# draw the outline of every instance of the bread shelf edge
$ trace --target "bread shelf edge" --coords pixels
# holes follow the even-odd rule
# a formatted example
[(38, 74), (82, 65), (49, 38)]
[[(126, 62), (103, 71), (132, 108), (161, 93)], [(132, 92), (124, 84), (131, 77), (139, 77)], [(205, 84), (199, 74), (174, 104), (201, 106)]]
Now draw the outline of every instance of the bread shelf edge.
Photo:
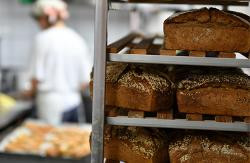
[(165, 119), (149, 118), (129, 118), (125, 116), (119, 116), (117, 117), (107, 117), (106, 119), (106, 123), (110, 125), (132, 126), (147, 127), (169, 128), (182, 129), (187, 129), (204, 130), (208, 130), (227, 131), (246, 132), (250, 132), (250, 123), (240, 122), (227, 123), (211, 121), (210, 120), (198, 121), (190, 121), (183, 119), (179, 119), (169, 120)]
[(143, 54), (145, 55), (131, 54), (120, 54), (110, 53), (106, 56), (108, 57), (107, 59), (108, 61), (117, 62), (139, 63), (163, 64), (182, 65), (205, 66), (229, 67), (250, 68), (250, 60), (248, 59), (243, 59), (223, 58), (219, 58), (199, 57), (194, 57), (174, 56), (154, 55), (149, 55)]

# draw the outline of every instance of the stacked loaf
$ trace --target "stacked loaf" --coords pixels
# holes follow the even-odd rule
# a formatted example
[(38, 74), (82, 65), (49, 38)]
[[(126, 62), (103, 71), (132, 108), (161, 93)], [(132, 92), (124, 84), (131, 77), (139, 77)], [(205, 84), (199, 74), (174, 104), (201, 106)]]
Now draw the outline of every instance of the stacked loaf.
[(215, 132), (189, 132), (185, 133), (181, 132), (182, 133), (178, 132), (173, 135), (175, 137), (171, 141), (169, 147), (169, 155), (171, 163), (216, 163), (214, 162), (223, 163), (250, 163), (250, 138), (248, 135), (241, 133), (242, 134), (236, 133), (238, 134)]
[[(164, 73), (154, 70), (158, 67), (151, 67), (136, 66), (117, 63), (119, 64), (110, 64), (107, 66), (106, 83), (106, 105), (136, 110), (151, 111), (168, 110), (172, 106), (173, 101), (177, 101), (178, 111), (183, 113), (202, 114), (216, 115), (235, 116), (243, 116), (245, 117), (250, 116), (250, 76), (243, 73), (240, 69), (234, 68), (218, 68), (196, 67), (176, 67), (171, 82)], [(176, 100), (173, 100), (174, 94), (176, 94)], [(171, 85), (175, 82), (175, 86)]]
[(182, 71), (177, 72), (177, 79), (176, 83), (177, 89), (176, 97), (177, 95), (178, 111), (185, 113), (193, 113), (204, 114), (217, 115), (240, 116), (250, 116), (250, 76), (244, 74), (241, 70), (232, 68), (193, 68), (178, 68)]
[[(168, 110), (172, 105), (173, 95), (174, 91), (173, 90), (174, 86), (166, 74), (162, 71), (160, 71), (159, 66), (132, 65), (121, 63), (113, 63), (107, 64), (106, 75), (106, 105), (111, 106), (119, 107), (127, 109), (146, 111)], [(93, 81), (90, 82), (91, 88), (93, 88)]]
[(167, 133), (159, 129), (145, 128), (133, 127), (109, 126), (105, 128), (105, 141), (104, 154), (106, 159), (120, 161), (124, 161), (128, 163), (169, 163), (212, 163), (216, 162), (223, 163), (248, 163), (250, 160), (250, 137), (243, 133), (235, 133), (209, 132), (181, 131), (168, 131)]
[(168, 49), (181, 50), (209, 51), (235, 52), (250, 52), (250, 22), (241, 17), (231, 13), (226, 12), (213, 8), (207, 9), (206, 7), (201, 9), (191, 10), (189, 11), (177, 13), (165, 20), (164, 25), (164, 33), (165, 37), (164, 42), (164, 48)]
[(128, 163), (164, 163), (168, 162), (168, 154), (167, 137), (164, 131), (156, 129), (150, 128), (129, 127), (115, 126), (109, 126), (105, 128), (104, 149), (104, 154), (105, 158), (112, 160), (124, 161)]

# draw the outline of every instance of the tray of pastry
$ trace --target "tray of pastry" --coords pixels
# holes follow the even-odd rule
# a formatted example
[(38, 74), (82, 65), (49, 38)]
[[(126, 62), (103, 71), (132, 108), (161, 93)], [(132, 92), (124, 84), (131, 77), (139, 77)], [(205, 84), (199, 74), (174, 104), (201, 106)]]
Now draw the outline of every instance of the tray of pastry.
[(78, 125), (72, 124), (66, 124), (55, 126), (49, 125), (40, 121), (34, 120), (26, 120), (21, 126), (16, 129), (3, 139), (0, 145), (0, 155), (1, 153), (0, 161), (8, 160), (13, 162), (15, 160), (26, 162), (42, 162), (46, 160), (49, 162), (89, 162), (90, 156), (90, 151), (89, 138), (91, 130), (91, 125), (87, 124)]

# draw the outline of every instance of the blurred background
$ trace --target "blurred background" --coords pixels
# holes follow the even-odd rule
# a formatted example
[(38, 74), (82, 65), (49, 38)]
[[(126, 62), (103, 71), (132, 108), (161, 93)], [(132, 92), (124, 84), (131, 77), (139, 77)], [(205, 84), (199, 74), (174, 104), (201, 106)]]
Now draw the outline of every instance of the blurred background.
[[(32, 56), (32, 48), (34, 41), (36, 35), (41, 31), (36, 21), (31, 16), (31, 11), (35, 0), (1, 0), (0, 3), (0, 80), (0, 86), (1, 92), (5, 95), (9, 95), (16, 98), (22, 98), (21, 92), (30, 89), (30, 77), (28, 74), (30, 64)], [(94, 25), (95, 7), (94, 0), (67, 0), (68, 7), (70, 15), (70, 18), (66, 20), (66, 24), (80, 35), (86, 42), (89, 52), (88, 56), (90, 57), (90, 65), (93, 65), (94, 51)], [(110, 34), (109, 39), (109, 43), (125, 35), (129, 32), (129, 13), (125, 11), (123, 12), (115, 13), (111, 11), (109, 18), (109, 29)], [(91, 106), (92, 106), (88, 91), (86, 90), (82, 96), (83, 103), (80, 116), (81, 121), (86, 121), (91, 124)], [(30, 110), (31, 106), (34, 110), (34, 101), (30, 100), (23, 101), (16, 103), (18, 105), (16, 110)], [(16, 118), (20, 113), (16, 113), (15, 115), (10, 115), (4, 114), (4, 120), (0, 121), (0, 128), (3, 127), (9, 122)], [(34, 113), (28, 115), (33, 117), (35, 113)]]
[[(36, 34), (40, 31), (39, 27), (35, 21), (31, 18), (31, 8), (35, 1), (36, 0), (1, 0), (0, 3), (0, 89), (2, 93), (16, 97), (16, 96), (20, 96), (20, 92), (29, 89), (30, 85), (29, 78), (27, 74), (32, 55), (31, 51)], [(109, 13), (108, 28), (108, 44), (124, 36), (132, 30), (144, 33), (149, 33), (163, 35), (163, 31), (162, 26), (163, 22), (168, 16), (177, 11), (188, 10), (188, 9), (204, 7), (205, 6), (193, 5), (146, 5), (148, 4), (141, 5), (125, 6), (125, 7), (118, 3), (111, 4), (113, 9), (118, 8), (124, 8), (124, 10), (115, 11), (111, 10)], [(69, 9), (70, 17), (66, 22), (68, 26), (76, 31), (79, 35), (85, 39), (88, 49), (89, 49), (90, 65), (93, 65), (94, 51), (94, 27), (95, 5), (95, 0), (66, 0)], [(91, 122), (91, 100), (88, 91), (82, 94), (83, 107), (81, 115), (82, 122), (83, 121)], [(238, 7), (214, 6), (220, 9), (226, 9), (243, 12), (249, 15), (250, 13), (250, 6)], [(32, 106), (33, 102), (29, 101), (30, 103), (21, 104), (20, 107), (28, 107)], [(127, 12), (126, 8), (132, 8), (131, 12)], [(11, 118), (6, 118), (5, 122), (0, 122), (4, 124)]]

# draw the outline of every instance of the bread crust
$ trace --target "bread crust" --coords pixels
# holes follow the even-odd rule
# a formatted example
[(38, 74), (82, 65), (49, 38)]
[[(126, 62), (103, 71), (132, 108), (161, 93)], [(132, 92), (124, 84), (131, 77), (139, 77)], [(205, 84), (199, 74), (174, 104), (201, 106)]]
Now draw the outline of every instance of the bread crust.
[[(124, 69), (123, 67), (123, 71), (112, 71), (112, 67), (108, 67), (111, 71), (107, 71), (106, 86), (106, 105), (124, 108), (126, 109), (137, 110), (152, 112), (160, 110), (166, 110), (170, 109), (173, 103), (174, 85), (168, 80), (166, 76), (161, 74), (158, 70), (149, 70), (142, 68), (135, 67)], [(90, 81), (90, 87), (92, 93), (93, 81)], [(115, 72), (112, 76), (111, 72)], [(117, 68), (115, 65), (113, 68)], [(120, 74), (116, 73), (119, 72)]]
[(185, 134), (181, 133), (177, 133), (174, 139), (170, 142), (169, 149), (170, 162), (173, 163), (212, 163), (216, 162), (221, 163), (248, 163), (250, 160), (250, 152), (249, 148), (250, 144), (249, 145), (250, 140), (248, 136), (244, 134), (224, 134), (216, 132), (196, 133), (185, 133)]
[(164, 31), (165, 35), (164, 42), (164, 46), (166, 49), (187, 50), (210, 51), (237, 52), (250, 52), (250, 23), (246, 20), (238, 16), (228, 13), (212, 8), (208, 9), (206, 8), (201, 9), (178, 13), (165, 20), (164, 25)]
[(177, 98), (178, 108), (179, 112), (188, 113), (208, 114), (213, 115), (217, 115), (240, 116), (250, 116), (250, 91), (248, 90), (228, 88), (215, 88), (210, 87), (206, 88), (202, 88), (191, 90), (181, 90), (177, 91)]
[(168, 155), (167, 136), (162, 132), (157, 129), (153, 129), (133, 127), (109, 126), (105, 128), (104, 154), (105, 158), (113, 160), (124, 161), (127, 163), (164, 163), (168, 162)]
[(185, 113), (191, 113), (217, 115), (240, 116), (250, 116), (250, 77), (242, 72), (240, 69), (234, 68), (209, 68), (187, 69), (184, 68), (179, 70), (177, 74), (177, 102), (179, 111)]

